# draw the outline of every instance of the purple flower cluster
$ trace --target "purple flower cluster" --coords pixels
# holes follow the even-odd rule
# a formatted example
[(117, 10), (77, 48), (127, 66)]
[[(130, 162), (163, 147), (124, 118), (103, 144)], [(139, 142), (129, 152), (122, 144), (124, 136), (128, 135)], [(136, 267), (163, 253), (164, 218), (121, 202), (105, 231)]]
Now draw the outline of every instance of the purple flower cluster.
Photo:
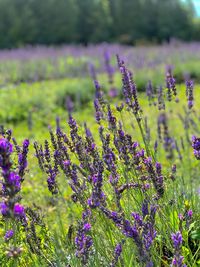
[[(58, 173), (58, 169), (57, 164), (58, 166), (57, 159), (58, 153), (57, 146), (54, 135), (51, 131), (52, 142), (53, 141), (55, 148), (54, 159), (52, 163), (52, 158), (49, 147), (49, 144), (47, 140), (45, 140), (45, 143), (44, 150), (42, 146), (39, 147), (36, 141), (34, 144), (35, 149), (36, 153), (36, 156), (38, 160), (41, 170), (45, 171), (48, 176), (47, 181), (49, 191), (53, 194), (57, 194), (58, 192), (58, 188), (56, 180), (56, 177)], [(58, 134), (59, 136), (59, 131)]]
[(95, 92), (95, 98), (97, 99), (101, 99), (102, 98), (102, 94), (103, 94), (101, 90), (101, 87), (98, 81), (96, 80), (94, 80)]
[(199, 138), (195, 136), (193, 136), (192, 139), (192, 145), (194, 154), (197, 160), (200, 160), (200, 138)]
[(175, 79), (172, 74), (172, 70), (171, 66), (168, 66), (166, 76), (166, 82), (167, 92), (168, 100), (171, 101), (172, 99), (172, 92), (175, 97), (177, 96), (176, 86), (176, 82)]
[(25, 215), (25, 210), (23, 206), (21, 204), (17, 203), (14, 205), (14, 207), (13, 211), (15, 216), (18, 217), (24, 217)]
[(26, 161), (28, 150), (29, 141), (27, 140), (24, 141), (23, 146), (22, 153), (19, 153), (19, 168), (18, 172), (14, 171), (12, 168), (12, 164), (11, 155), (13, 151), (13, 148), (11, 143), (4, 137), (0, 139), (0, 166), (2, 170), (3, 181), (2, 184), (2, 191), (4, 199), (0, 204), (0, 209), (3, 216), (13, 217), (21, 219), (24, 221), (25, 219), (25, 211), (23, 206), (18, 203), (17, 203), (19, 198), (17, 195), (21, 188), (22, 177), (20, 175), (24, 175), (25, 168), (27, 167), (27, 159)]
[(171, 235), (171, 238), (173, 242), (174, 252), (174, 258), (173, 258), (171, 266), (182, 267), (186, 267), (186, 266), (183, 262), (184, 258), (185, 257), (181, 256), (181, 251), (182, 243), (183, 241), (182, 236), (180, 232), (176, 232)]
[[(137, 248), (138, 262), (147, 267), (153, 266), (154, 262), (154, 258), (152, 255), (152, 246), (157, 234), (155, 222), (158, 201), (162, 203), (161, 199), (167, 188), (165, 184), (166, 177), (164, 176), (165, 172), (161, 163), (157, 161), (156, 156), (151, 149), (151, 140), (149, 123), (147, 123), (147, 119), (143, 119), (141, 109), (138, 101), (137, 90), (133, 80), (131, 72), (125, 67), (124, 62), (118, 58), (118, 63), (122, 76), (123, 88), (123, 92), (126, 102), (126, 110), (133, 112), (144, 142), (144, 149), (138, 142), (134, 141), (131, 135), (125, 131), (123, 123), (123, 116), (122, 112), (124, 105), (118, 106), (117, 111), (121, 113), (121, 121), (117, 119), (113, 109), (103, 97), (99, 83), (95, 80), (95, 84), (96, 94), (94, 102), (96, 120), (98, 124), (99, 140), (97, 144), (92, 133), (85, 122), (83, 129), (80, 129), (75, 119), (70, 111), (68, 122), (69, 135), (65, 134), (57, 119), (57, 128), (55, 134), (50, 128), (50, 134), (51, 144), (47, 140), (42, 147), (35, 142), (36, 155), (41, 169), (46, 172), (48, 187), (53, 194), (58, 193), (58, 173), (63, 172), (70, 187), (72, 201), (84, 209), (82, 218), (78, 226), (75, 240), (76, 252), (76, 256), (80, 258), (84, 267), (87, 264), (90, 254), (93, 242), (90, 234), (91, 228), (91, 212), (94, 214), (101, 214), (107, 221), (110, 220), (115, 230), (119, 231), (123, 235), (125, 240), (129, 239), (133, 241)], [(160, 113), (158, 119), (158, 138), (163, 145), (169, 159), (173, 158), (173, 151), (176, 147), (176, 141), (170, 136), (167, 117), (165, 113)], [(122, 243), (119, 243), (115, 248), (113, 260), (113, 266), (118, 263), (122, 250)], [(170, 92), (176, 96), (175, 81), (171, 74), (168, 77), (168, 85)], [(159, 105), (164, 108), (163, 92), (160, 92)], [(170, 172), (173, 181), (176, 171), (176, 165), (173, 166)], [(148, 94), (149, 97), (153, 97), (153, 90), (149, 83)], [(141, 211), (131, 213), (132, 209), (137, 209), (141, 206)], [(18, 207), (15, 211), (15, 214), (24, 211)], [(155, 147), (155, 151), (159, 150), (157, 141)], [(133, 202), (133, 208), (130, 204), (129, 200)], [(141, 198), (145, 199), (141, 204)], [(137, 198), (139, 193), (141, 197)]]
[(94, 106), (96, 113), (95, 117), (96, 115), (96, 122), (99, 123), (100, 123), (100, 122), (103, 118), (103, 113), (102, 108), (98, 99), (95, 99), (94, 102)]
[(157, 193), (158, 197), (159, 198), (163, 196), (164, 192), (164, 184), (162, 172), (162, 165), (158, 162), (155, 163), (155, 168), (153, 165), (152, 158), (149, 157), (144, 159), (144, 163), (147, 169), (149, 175), (152, 181)]
[(158, 109), (161, 110), (165, 110), (165, 105), (163, 93), (163, 89), (161, 85), (158, 89), (157, 94), (158, 92)]
[(117, 264), (121, 255), (122, 251), (122, 244), (124, 243), (124, 239), (123, 241), (119, 243), (115, 246), (114, 253), (114, 258), (110, 266), (111, 267), (115, 267)]
[(25, 173), (25, 170), (27, 166), (27, 158), (29, 145), (29, 141), (28, 139), (24, 140), (23, 144), (22, 151), (21, 150), (18, 156), (19, 171), (19, 175), (21, 178), (22, 179)]
[(4, 238), (5, 241), (9, 241), (13, 236), (14, 235), (14, 231), (12, 229), (10, 230), (9, 230), (5, 233)]
[(187, 80), (186, 83), (186, 95), (188, 102), (188, 108), (191, 109), (192, 109), (192, 108), (194, 104), (194, 98), (193, 94), (194, 90), (194, 85), (193, 81), (189, 80)]
[(91, 214), (90, 210), (85, 210), (82, 215), (82, 220), (79, 225), (78, 227), (77, 234), (75, 238), (76, 254), (77, 257), (80, 258), (83, 265), (84, 266), (86, 265), (89, 257), (91, 247), (93, 243), (91, 236), (90, 237), (89, 233), (91, 229), (91, 225), (88, 221), (91, 215)]
[(122, 74), (123, 92), (123, 93), (126, 103), (131, 110), (132, 110), (135, 115), (139, 115), (139, 111), (141, 110), (138, 99), (137, 92), (136, 84), (134, 83), (132, 74), (125, 66), (124, 61), (119, 58), (119, 56), (117, 56), (118, 65), (121, 73)]
[(146, 202), (142, 209), (143, 217), (138, 213), (133, 212), (132, 215), (134, 219), (134, 223), (133, 223), (129, 220), (125, 219), (124, 215), (107, 209), (105, 207), (101, 207), (102, 212), (106, 215), (105, 216), (112, 220), (117, 227), (126, 237), (131, 238), (133, 239), (137, 247), (140, 257), (140, 261), (144, 263), (145, 263), (147, 267), (149, 263), (153, 264), (151, 261), (151, 256), (150, 249), (153, 242), (156, 236), (156, 231), (154, 227), (155, 223), (156, 206), (151, 206), (149, 212), (148, 202)]

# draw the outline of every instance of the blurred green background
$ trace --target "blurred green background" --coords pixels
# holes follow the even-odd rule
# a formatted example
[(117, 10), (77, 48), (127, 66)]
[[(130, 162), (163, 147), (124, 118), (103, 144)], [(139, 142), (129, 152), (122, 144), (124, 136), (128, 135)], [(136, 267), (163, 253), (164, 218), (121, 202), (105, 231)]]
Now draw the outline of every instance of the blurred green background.
[(97, 0), (47, 0), (43, 1), (37, 0), (0, 0), (0, 48), (8, 48), (17, 47), (30, 44), (48, 44), (81, 43), (87, 45), (88, 43), (111, 42), (118, 42), (128, 44), (137, 44), (160, 43), (164, 41), (168, 41), (172, 38), (177, 38), (183, 40), (200, 40), (200, 24), (198, 15), (198, 3), (190, 0)]

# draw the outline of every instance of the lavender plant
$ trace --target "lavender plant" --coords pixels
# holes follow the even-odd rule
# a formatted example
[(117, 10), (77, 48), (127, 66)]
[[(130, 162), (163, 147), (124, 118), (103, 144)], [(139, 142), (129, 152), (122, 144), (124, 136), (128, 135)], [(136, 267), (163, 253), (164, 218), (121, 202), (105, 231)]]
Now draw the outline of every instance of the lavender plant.
[[(2, 171), (2, 193), (1, 211), (4, 228), (0, 250), (5, 252), (0, 259), (7, 266), (12, 266), (13, 262), (7, 259), (17, 259), (17, 264), (35, 266), (140, 266), (144, 267), (163, 266), (198, 266), (200, 249), (198, 220), (199, 214), (198, 204), (199, 197), (194, 188), (198, 183), (198, 161), (194, 163), (188, 162), (193, 147), (195, 157), (199, 160), (200, 142), (197, 134), (198, 126), (198, 115), (194, 113), (193, 103), (194, 99), (192, 83), (188, 82), (186, 86), (187, 94), (186, 101), (192, 101), (186, 110), (185, 115), (177, 116), (171, 108), (174, 104), (171, 100), (178, 97), (179, 91), (171, 70), (168, 69), (166, 80), (167, 92), (158, 86), (158, 105), (151, 105), (150, 109), (155, 109), (154, 126), (149, 118), (151, 114), (144, 114), (143, 102), (138, 93), (134, 76), (121, 58), (117, 57), (119, 70), (121, 74), (123, 102), (114, 106), (112, 102), (107, 99), (105, 93), (97, 80), (97, 75), (93, 73), (95, 91), (94, 106), (96, 123), (91, 126), (89, 120), (82, 126), (77, 120), (72, 108), (68, 107), (68, 116), (66, 130), (57, 116), (55, 131), (49, 126), (49, 139), (45, 137), (45, 142), (41, 145), (38, 141), (34, 142), (35, 155), (41, 172), (35, 172), (45, 180), (47, 189), (40, 198), (45, 202), (47, 195), (51, 201), (41, 213), (39, 207), (35, 203), (29, 206), (21, 204), (21, 184), (26, 182), (27, 156), (30, 142), (26, 139), (20, 147), (13, 138), (14, 147), (11, 142), (11, 133), (9, 132), (0, 139), (0, 164)], [(187, 126), (183, 132), (186, 136), (175, 135), (172, 126), (173, 120), (181, 125), (187, 118)], [(156, 97), (150, 81), (147, 88), (147, 95), (151, 104), (155, 102)], [(110, 58), (105, 54), (107, 69), (111, 79), (114, 74), (110, 72)], [(190, 134), (194, 135), (191, 142)], [(40, 213), (45, 214), (44, 220)], [(157, 133), (154, 129), (157, 124)]]
[[(122, 77), (125, 106), (128, 111), (132, 111), (138, 124), (144, 145), (143, 149), (138, 142), (132, 140), (132, 136), (125, 131), (123, 122), (117, 119), (110, 105), (104, 100), (99, 83), (95, 80), (96, 96), (94, 103), (96, 114), (96, 120), (98, 124), (101, 147), (98, 146), (89, 128), (85, 125), (84, 136), (75, 120), (70, 113), (68, 124), (70, 131), (70, 137), (67, 137), (61, 128), (54, 134), (50, 132), (54, 157), (51, 166), (57, 166), (57, 171), (62, 170), (67, 180), (72, 192), (71, 198), (73, 202), (78, 203), (90, 216), (94, 220), (96, 214), (103, 216), (103, 220), (114, 229), (119, 232), (123, 240), (132, 240), (137, 253), (136, 259), (133, 261), (142, 266), (154, 266), (156, 261), (152, 251), (154, 251), (158, 243), (159, 230), (156, 225), (156, 219), (158, 215), (162, 213), (162, 199), (166, 198), (165, 193), (167, 189), (165, 184), (168, 180), (174, 182), (176, 174), (176, 166), (174, 163), (171, 170), (167, 173), (163, 172), (161, 163), (155, 161), (155, 155), (144, 133), (147, 128), (145, 121), (142, 114), (137, 92), (132, 75), (126, 68), (123, 61), (118, 58), (118, 62)], [(76, 255), (81, 259), (82, 264), (89, 264), (94, 256), (95, 244), (98, 248), (96, 235), (93, 242), (91, 236), (87, 234), (91, 228), (91, 224), (86, 221), (85, 215), (83, 221), (78, 224), (77, 236), (75, 240), (75, 245), (77, 249)], [(159, 138), (163, 140), (163, 144), (164, 148), (168, 154), (167, 159), (173, 159), (173, 140), (169, 135), (166, 117), (164, 113), (160, 115), (158, 122), (158, 128)], [(120, 242), (115, 249), (111, 266), (115, 266), (122, 252)], [(45, 151), (37, 145), (36, 152), (39, 164), (48, 160), (45, 157)], [(175, 84), (172, 83), (173, 78), (169, 77), (171, 82), (169, 88), (176, 95)], [(178, 261), (178, 253), (175, 247), (175, 257), (172, 262)], [(159, 248), (163, 249), (164, 245), (161, 243)], [(119, 113), (123, 111), (123, 109), (118, 108)], [(163, 123), (163, 139), (161, 128)], [(58, 187), (60, 186), (54, 182)]]

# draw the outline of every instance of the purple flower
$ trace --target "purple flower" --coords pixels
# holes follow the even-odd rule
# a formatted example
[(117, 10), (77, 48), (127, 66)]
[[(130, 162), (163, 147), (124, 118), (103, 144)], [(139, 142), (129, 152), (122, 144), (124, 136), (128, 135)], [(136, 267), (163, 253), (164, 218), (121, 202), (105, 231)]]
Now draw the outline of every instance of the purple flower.
[(165, 104), (163, 96), (163, 89), (161, 85), (158, 89), (158, 109), (161, 110), (165, 110)]
[(143, 217), (144, 219), (146, 215), (147, 216), (149, 214), (148, 205), (148, 201), (145, 199), (142, 204), (142, 211)]
[(17, 203), (14, 205), (14, 207), (13, 211), (15, 216), (20, 217), (24, 217), (25, 215), (25, 210), (23, 206), (21, 204)]
[(174, 235), (174, 232), (171, 236), (173, 243), (175, 249), (179, 249), (181, 247), (182, 243), (182, 236), (180, 232), (175, 233)]
[(117, 97), (118, 96), (118, 92), (116, 88), (112, 88), (108, 91), (110, 92), (108, 93), (111, 98)]
[(82, 220), (85, 221), (88, 217), (92, 216), (90, 215), (92, 214), (90, 209), (86, 209), (82, 214)]
[(185, 263), (184, 265), (183, 263), (184, 257), (182, 256), (180, 256), (179, 259), (175, 258), (173, 258), (172, 262), (172, 266), (181, 267), (186, 267)]
[(191, 218), (193, 214), (193, 211), (192, 210), (188, 210), (187, 214), (189, 218)]
[(56, 174), (54, 170), (50, 169), (49, 172), (49, 177), (47, 178), (47, 182), (49, 191), (53, 194), (57, 194), (58, 192), (56, 180)]
[(94, 80), (95, 89), (96, 89), (95, 96), (98, 100), (99, 99), (102, 97), (102, 93), (100, 85), (98, 81), (96, 80)]
[(172, 173), (176, 173), (176, 164), (173, 164), (171, 169), (172, 171)]
[(91, 229), (91, 224), (87, 223), (85, 225), (84, 223), (83, 230), (87, 232), (88, 231)]
[(153, 267), (154, 265), (152, 261), (151, 261), (147, 263), (146, 266), (147, 267)]
[(19, 191), (20, 191), (21, 185), (20, 181), (21, 179), (19, 175), (13, 172), (12, 171), (9, 175), (7, 182), (12, 186), (15, 187), (16, 192)]
[(107, 117), (108, 115), (109, 128), (112, 129), (116, 129), (116, 118), (113, 114), (111, 109), (109, 105), (108, 108), (108, 112)]
[(82, 220), (79, 225), (75, 239), (76, 252), (76, 256), (80, 258), (84, 267), (87, 263), (90, 252), (90, 249), (93, 243), (91, 236), (88, 233), (89, 230), (90, 232), (91, 227), (90, 223), (87, 222), (87, 220), (90, 216), (91, 214), (89, 210), (88, 209), (84, 211), (82, 215)]
[(172, 68), (171, 66), (167, 66), (166, 81), (167, 92), (168, 100), (171, 101), (171, 95), (173, 91), (174, 96), (178, 95), (177, 94), (176, 87), (176, 81), (172, 74)]
[(3, 216), (7, 215), (8, 211), (8, 207), (5, 202), (0, 202), (0, 209), (1, 213)]
[(122, 245), (120, 243), (116, 245), (118, 246), (115, 247), (115, 254), (119, 256), (120, 256), (120, 255), (122, 251)]
[(14, 231), (11, 229), (12, 230), (8, 230), (4, 236), (4, 240), (6, 241), (10, 240), (13, 236), (14, 235)]
[(183, 221), (184, 219), (184, 218), (183, 214), (179, 214), (178, 216), (179, 220)]
[(192, 139), (192, 146), (194, 150), (193, 151), (195, 156), (197, 160), (200, 160), (200, 138), (198, 138), (195, 136), (193, 136)]
[(171, 238), (173, 242), (174, 252), (174, 256), (172, 260), (172, 265), (170, 266), (182, 267), (186, 267), (185, 263), (184, 265), (183, 262), (184, 258), (185, 257), (181, 256), (181, 248), (183, 240), (182, 237), (181, 233), (179, 231), (177, 232), (172, 234), (171, 237)]
[(122, 244), (123, 242), (124, 244), (124, 240), (123, 239), (122, 243), (118, 243), (115, 248), (114, 253), (114, 258), (110, 266), (111, 267), (115, 267), (116, 266), (120, 256), (122, 252)]
[(193, 81), (189, 80), (187, 81), (186, 82), (186, 94), (188, 102), (188, 107), (190, 110), (193, 106), (194, 102), (193, 90), (194, 92), (194, 86)]
[(154, 144), (154, 152), (157, 153), (158, 147), (158, 141), (156, 140)]
[(192, 147), (196, 150), (200, 150), (200, 138), (195, 137), (197, 136), (192, 136)]
[(142, 219), (140, 215), (140, 214), (133, 212), (132, 215), (136, 223), (140, 226), (142, 226)]
[(6, 152), (12, 153), (13, 149), (12, 144), (8, 142), (8, 140), (4, 138), (0, 138), (0, 150)]
[(120, 59), (118, 55), (117, 58), (118, 64), (121, 74), (122, 74), (123, 92), (123, 93), (126, 103), (132, 110), (135, 115), (139, 115), (138, 114), (140, 110), (141, 109), (139, 104), (136, 85), (133, 80), (133, 76), (131, 72), (126, 68), (123, 61), (121, 60)]
[(161, 174), (162, 166), (159, 162), (156, 162), (155, 165), (157, 174)]
[(70, 166), (71, 163), (70, 160), (67, 160), (63, 161), (64, 166)]
[(95, 112), (96, 110), (95, 115), (97, 123), (101, 123), (100, 122), (103, 117), (103, 114), (101, 106), (99, 100), (96, 98), (94, 101)]

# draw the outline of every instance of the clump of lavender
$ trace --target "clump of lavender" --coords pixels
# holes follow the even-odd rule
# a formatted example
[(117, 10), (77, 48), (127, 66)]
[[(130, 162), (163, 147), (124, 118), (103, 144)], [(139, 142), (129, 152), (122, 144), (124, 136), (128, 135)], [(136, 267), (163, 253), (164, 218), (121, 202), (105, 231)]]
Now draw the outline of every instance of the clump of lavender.
[(183, 240), (182, 237), (181, 233), (178, 231), (177, 233), (173, 233), (171, 236), (171, 238), (173, 242), (174, 251), (174, 255), (171, 266), (182, 267), (186, 267), (186, 266), (183, 262), (184, 258), (185, 257), (181, 256), (181, 249)]
[(195, 136), (193, 136), (192, 139), (192, 145), (194, 154), (197, 160), (200, 160), (200, 138), (198, 138)]
[(125, 67), (124, 61), (119, 58), (119, 56), (117, 56), (118, 65), (121, 73), (122, 74), (123, 92), (123, 93), (126, 103), (133, 112), (137, 116), (138, 120), (140, 118), (138, 116), (141, 109), (139, 104), (136, 85), (133, 80), (133, 76), (131, 72)]
[(192, 109), (192, 108), (194, 104), (194, 98), (193, 94), (194, 90), (194, 85), (193, 81), (189, 80), (187, 80), (186, 83), (186, 95), (188, 102), (188, 108), (191, 109)]
[(29, 149), (29, 140), (27, 139), (25, 140), (24, 140), (23, 144), (22, 149), (18, 155), (18, 160), (19, 168), (18, 166), (19, 170), (19, 176), (20, 176), (22, 180), (25, 173), (25, 170), (27, 166), (27, 157)]
[(118, 243), (115, 248), (114, 253), (114, 258), (111, 264), (110, 263), (110, 267), (115, 267), (117, 264), (121, 255), (122, 251), (122, 244), (125, 242), (123, 241), (119, 243)]
[[(114, 228), (121, 232), (125, 239), (129, 239), (133, 241), (137, 248), (137, 261), (146, 267), (153, 266), (152, 246), (157, 234), (155, 221), (158, 201), (162, 203), (162, 198), (166, 188), (164, 183), (165, 179), (164, 175), (163, 166), (155, 160), (154, 154), (149, 153), (148, 146), (143, 149), (138, 142), (133, 141), (133, 137), (125, 132), (122, 121), (118, 121), (110, 105), (104, 100), (99, 83), (95, 80), (96, 93), (94, 102), (96, 113), (96, 120), (99, 125), (99, 131), (100, 143), (96, 144), (92, 133), (85, 123), (82, 131), (73, 117), (69, 113), (68, 125), (70, 131), (68, 137), (63, 131), (58, 123), (55, 135), (50, 129), (51, 144), (46, 140), (44, 146), (35, 145), (37, 157), (42, 170), (45, 170), (48, 175), (48, 183), (49, 191), (58, 193), (57, 174), (62, 170), (71, 189), (72, 193), (71, 198), (76, 205), (81, 205), (84, 211), (81, 220), (78, 225), (75, 240), (76, 252), (76, 256), (81, 259), (82, 265), (86, 266), (88, 262), (93, 244), (92, 238), (90, 233), (91, 227), (91, 210), (94, 215), (98, 213), (104, 215), (105, 220), (112, 222)], [(126, 68), (123, 61), (118, 58), (119, 67), (122, 74), (123, 91), (128, 111), (132, 111), (144, 136), (144, 140), (150, 140), (149, 127), (146, 122), (144, 126), (140, 107), (137, 96), (137, 91), (130, 72)], [(172, 139), (169, 134), (168, 125), (166, 114), (159, 115), (158, 125), (159, 138), (163, 143), (167, 152), (171, 152), (172, 146)], [(122, 243), (119, 243), (116, 247), (112, 264), (111, 266), (115, 266), (119, 260), (122, 250)], [(141, 212), (132, 212), (135, 208), (142, 207)], [(122, 112), (124, 105), (116, 108), (118, 112)], [(176, 169), (175, 164), (171, 171), (174, 176)], [(157, 142), (154, 149), (157, 151)], [(141, 197), (138, 199), (138, 191)], [(141, 203), (143, 196), (145, 201)], [(173, 86), (169, 85), (172, 91)], [(156, 191), (156, 195), (151, 194)]]
[(175, 97), (177, 96), (176, 83), (175, 79), (172, 74), (172, 70), (171, 66), (169, 66), (167, 67), (166, 78), (166, 82), (167, 92), (168, 100), (171, 101), (172, 99), (172, 92)]
[(190, 208), (189, 210), (189, 205), (186, 205), (187, 201), (185, 204), (185, 208), (184, 213), (181, 213), (178, 215), (179, 219), (179, 224), (180, 222), (179, 229), (182, 230), (183, 228), (183, 223), (185, 220), (186, 224), (185, 225), (188, 230), (191, 224), (193, 215), (193, 212)]
[(116, 118), (113, 114), (111, 109), (109, 105), (108, 106), (108, 111), (107, 116), (109, 125), (109, 129), (116, 130), (117, 126), (116, 128)]
[(26, 220), (25, 215), (24, 207), (18, 203), (20, 201), (20, 197), (18, 194), (21, 188), (22, 177), (24, 176), (25, 169), (27, 166), (27, 156), (29, 143), (27, 139), (24, 141), (22, 150), (19, 154), (19, 158), (18, 162), (19, 164), (18, 169), (18, 173), (14, 170), (12, 168), (13, 163), (12, 162), (11, 156), (13, 152), (13, 147), (11, 143), (6, 138), (2, 137), (0, 140), (0, 168), (1, 166), (3, 180), (2, 185), (2, 194), (3, 200), (0, 206), (2, 215), (8, 217), (14, 217), (24, 221)]
[[(27, 215), (26, 217), (25, 207), (20, 203), (21, 197), (19, 193), (21, 189), (21, 185), (24, 179), (23, 179), (27, 165), (27, 157), (29, 145), (29, 140), (24, 140), (22, 147), (18, 146), (15, 140), (15, 146), (18, 156), (18, 163), (17, 167), (14, 166), (12, 157), (13, 151), (13, 146), (10, 141), (11, 139), (11, 131), (8, 131), (7, 136), (5, 132), (0, 139), (0, 167), (2, 179), (1, 183), (2, 185), (1, 195), (2, 199), (0, 203), (0, 212), (3, 218), (4, 218), (5, 224), (9, 225), (11, 229), (10, 229), (5, 232), (4, 239), (5, 243), (10, 243), (13, 239), (16, 243), (18, 231), (16, 231), (18, 223), (25, 229), (28, 224)], [(21, 247), (8, 246), (6, 254), (9, 258), (14, 258), (19, 257), (22, 251)]]
[(100, 104), (99, 100), (97, 99), (94, 100), (94, 105), (96, 113), (96, 122), (100, 124), (100, 123), (104, 116), (103, 114), (102, 107)]
[(149, 176), (151, 180), (152, 181), (157, 193), (157, 197), (159, 198), (163, 196), (164, 192), (164, 184), (162, 172), (162, 165), (158, 162), (155, 163), (155, 167), (154, 168), (152, 158), (148, 157), (149, 158), (144, 158), (144, 164), (147, 170)]
[(165, 110), (165, 104), (163, 94), (163, 90), (162, 86), (160, 86), (157, 91), (158, 97), (158, 109), (161, 110)]
[(38, 145), (36, 141), (34, 144), (35, 149), (36, 153), (36, 156), (38, 160), (41, 170), (46, 172), (47, 176), (48, 176), (47, 181), (49, 191), (53, 194), (57, 194), (58, 192), (58, 187), (56, 179), (56, 177), (58, 173), (58, 164), (57, 160), (58, 154), (57, 146), (54, 134), (53, 134), (50, 129), (50, 133), (53, 144), (54, 142), (55, 150), (56, 148), (53, 158), (50, 151), (49, 144), (47, 140), (45, 140), (45, 144), (43, 149), (43, 147)]
[(96, 80), (94, 80), (95, 92), (95, 97), (96, 99), (101, 100), (103, 95), (103, 93), (101, 89), (101, 87), (98, 81)]
[(84, 211), (82, 215), (82, 220), (79, 224), (76, 237), (75, 236), (76, 255), (77, 257), (81, 259), (81, 263), (82, 263), (84, 267), (87, 264), (89, 257), (90, 252), (93, 242), (91, 237), (89, 233), (91, 229), (91, 225), (88, 221), (91, 215), (90, 209), (89, 211), (88, 209)]
[(177, 169), (176, 164), (173, 164), (171, 168), (171, 171), (170, 178), (174, 181), (176, 177), (176, 171)]
[(9, 230), (5, 233), (4, 238), (5, 241), (9, 241), (14, 235), (14, 231), (12, 230), (13, 229)]
[[(151, 251), (150, 253), (151, 246), (156, 236), (156, 232), (154, 227), (155, 223), (156, 206), (152, 205), (149, 212), (148, 202), (146, 202), (142, 209), (142, 216), (138, 213), (133, 212), (132, 215), (134, 219), (134, 223), (133, 223), (125, 218), (124, 215), (107, 209), (105, 207), (101, 207), (102, 212), (110, 219), (114, 222), (114, 223), (121, 231), (126, 237), (131, 238), (133, 239), (137, 247), (139, 254), (141, 264), (142, 263), (146, 265), (144, 266), (153, 266), (153, 263), (151, 259)], [(150, 264), (151, 262), (151, 265), (147, 265)]]

